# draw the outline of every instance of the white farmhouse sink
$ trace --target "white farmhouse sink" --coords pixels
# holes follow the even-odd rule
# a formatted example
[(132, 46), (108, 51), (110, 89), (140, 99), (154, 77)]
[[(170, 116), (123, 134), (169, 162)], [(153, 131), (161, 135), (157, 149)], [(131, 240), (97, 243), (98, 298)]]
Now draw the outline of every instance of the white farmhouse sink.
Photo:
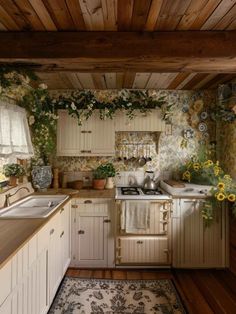
[(70, 196), (64, 195), (32, 195), (0, 211), (0, 219), (3, 218), (7, 219), (12, 218), (12, 219), (17, 218), (46, 218), (59, 207), (61, 203)]

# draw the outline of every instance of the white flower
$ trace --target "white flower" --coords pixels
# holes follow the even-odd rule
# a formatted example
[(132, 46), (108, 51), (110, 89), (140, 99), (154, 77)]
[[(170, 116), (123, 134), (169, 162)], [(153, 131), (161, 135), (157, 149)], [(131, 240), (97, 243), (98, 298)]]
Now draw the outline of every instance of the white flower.
[(33, 115), (32, 114), (29, 118), (29, 125), (33, 125), (35, 121), (35, 119)]
[(48, 87), (46, 84), (42, 83), (39, 85), (40, 90), (41, 89), (47, 89)]
[(77, 109), (74, 102), (71, 103), (71, 107), (74, 111), (75, 110)]

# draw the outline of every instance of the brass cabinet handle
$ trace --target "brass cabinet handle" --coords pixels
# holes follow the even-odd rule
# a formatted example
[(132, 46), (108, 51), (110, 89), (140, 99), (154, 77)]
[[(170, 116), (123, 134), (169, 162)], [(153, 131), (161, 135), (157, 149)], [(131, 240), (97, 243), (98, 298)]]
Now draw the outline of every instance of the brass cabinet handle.
[(52, 235), (53, 234), (55, 230), (53, 229), (50, 230), (50, 235)]
[(64, 210), (64, 208), (61, 208), (60, 213), (61, 214)]
[(86, 200), (85, 199), (84, 204), (91, 204), (92, 202), (92, 200)]
[(78, 208), (78, 205), (71, 205), (72, 208)]
[(112, 221), (110, 219), (106, 219), (102, 222), (106, 223), (110, 223)]
[(137, 241), (137, 244), (143, 244), (143, 241)]
[(78, 234), (84, 234), (86, 232), (84, 230), (80, 230), (79, 229)]
[(61, 239), (64, 234), (64, 232), (63, 230), (60, 236)]
[(85, 134), (88, 133), (86, 134), (91, 134), (93, 132), (90, 130), (86, 131), (88, 130), (82, 130), (81, 133)]
[(91, 150), (81, 150), (81, 153), (91, 153)]

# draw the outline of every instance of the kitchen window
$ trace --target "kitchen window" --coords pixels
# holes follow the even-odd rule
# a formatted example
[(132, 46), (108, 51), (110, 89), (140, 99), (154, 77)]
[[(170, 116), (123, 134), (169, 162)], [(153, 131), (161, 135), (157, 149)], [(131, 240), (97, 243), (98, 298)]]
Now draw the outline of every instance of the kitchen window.
[(33, 156), (33, 149), (27, 118), (25, 109), (22, 108), (14, 104), (9, 103), (9, 101), (0, 100), (0, 157), (5, 158), (13, 157), (18, 158), (25, 159), (29, 158)]

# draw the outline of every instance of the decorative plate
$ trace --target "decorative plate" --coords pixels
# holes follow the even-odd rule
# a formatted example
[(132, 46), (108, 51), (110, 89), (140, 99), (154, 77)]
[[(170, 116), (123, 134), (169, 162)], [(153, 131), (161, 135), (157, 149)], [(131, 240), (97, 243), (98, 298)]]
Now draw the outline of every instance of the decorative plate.
[(200, 132), (206, 132), (207, 130), (207, 124), (203, 122), (201, 122), (200, 124), (199, 122), (198, 129)]
[(210, 137), (208, 136), (210, 136), (208, 132), (204, 132), (202, 135), (204, 139), (205, 138), (206, 139)]
[(202, 111), (200, 115), (201, 120), (206, 120), (208, 116), (208, 113), (206, 111)]
[(194, 136), (194, 130), (190, 128), (186, 129), (183, 131), (183, 137), (186, 139), (192, 139)]

